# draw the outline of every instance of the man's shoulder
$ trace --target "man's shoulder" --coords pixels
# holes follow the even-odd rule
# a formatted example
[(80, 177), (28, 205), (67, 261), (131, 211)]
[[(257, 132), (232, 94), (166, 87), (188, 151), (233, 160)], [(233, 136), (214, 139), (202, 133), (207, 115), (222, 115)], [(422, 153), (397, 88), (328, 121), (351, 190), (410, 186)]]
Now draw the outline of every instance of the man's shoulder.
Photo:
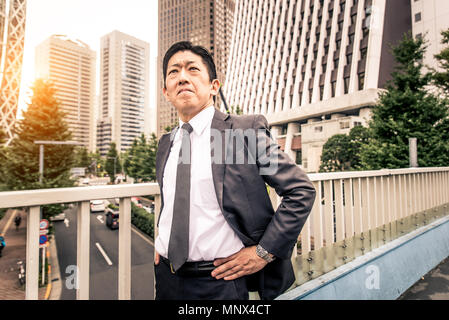
[(266, 121), (265, 117), (263, 115), (259, 114), (252, 114), (248, 115), (230, 115), (233, 124), (233, 128), (236, 129), (243, 129), (250, 128), (259, 127), (259, 123), (265, 123)]

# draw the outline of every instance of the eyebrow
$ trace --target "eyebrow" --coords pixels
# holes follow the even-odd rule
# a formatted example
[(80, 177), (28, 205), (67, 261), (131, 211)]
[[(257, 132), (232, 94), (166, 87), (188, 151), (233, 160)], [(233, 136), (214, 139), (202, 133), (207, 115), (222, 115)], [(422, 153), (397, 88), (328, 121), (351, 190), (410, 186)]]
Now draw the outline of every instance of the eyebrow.
[[(182, 64), (176, 63), (174, 64), (169, 66), (169, 68), (176, 67), (182, 67)], [(199, 62), (193, 61), (188, 61), (184, 64), (187, 66), (191, 64), (197, 63)]]

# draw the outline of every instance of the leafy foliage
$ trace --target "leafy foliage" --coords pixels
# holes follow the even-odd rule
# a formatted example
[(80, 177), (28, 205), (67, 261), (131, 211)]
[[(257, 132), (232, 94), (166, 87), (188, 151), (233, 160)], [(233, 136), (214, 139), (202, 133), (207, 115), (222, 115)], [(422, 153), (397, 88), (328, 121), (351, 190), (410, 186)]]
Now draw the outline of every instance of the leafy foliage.
[[(5, 190), (25, 190), (45, 188), (53, 188), (72, 187), (75, 183), (70, 178), (70, 170), (75, 162), (73, 157), (74, 145), (44, 145), (44, 168), (42, 182), (39, 182), (39, 145), (34, 141), (68, 141), (72, 137), (64, 118), (64, 114), (59, 108), (59, 103), (54, 95), (56, 91), (51, 83), (38, 79), (33, 86), (33, 96), (27, 110), (23, 112), (23, 119), (18, 121), (15, 130), (15, 136), (10, 145), (6, 150), (6, 155), (3, 164), (3, 171)], [(63, 210), (64, 205), (59, 204), (43, 206), (43, 217), (47, 219)]]
[(121, 163), (120, 162), (120, 158), (117, 151), (115, 142), (111, 142), (109, 151), (108, 152), (106, 156), (105, 166), (105, 170), (108, 174), (110, 178), (112, 184), (115, 180), (115, 175), (120, 172), (122, 171)]
[(444, 166), (449, 164), (449, 129), (447, 101), (433, 94), (428, 88), (432, 77), (430, 73), (424, 73), (422, 60), (426, 49), (424, 39), (415, 39), (407, 33), (403, 39), (393, 50), (394, 57), (397, 63), (391, 81), (387, 84), (386, 91), (380, 95), (379, 102), (373, 110), (373, 116), (369, 124), (371, 136), (369, 143), (362, 146), (362, 167), (367, 170), (374, 170), (384, 168), (403, 168), (409, 166), (409, 144), (408, 139), (414, 137), (418, 140), (418, 163), (420, 167)]
[(324, 145), (321, 160), (320, 172), (333, 172), (340, 171), (361, 170), (361, 165), (360, 152), (363, 145), (367, 143), (369, 139), (369, 130), (362, 126), (353, 127), (348, 135), (344, 134), (338, 134), (331, 137)]
[(55, 97), (55, 89), (52, 84), (43, 80), (36, 80), (33, 87), (33, 95), (27, 110), (23, 112), (23, 119), (18, 121), (15, 132), (15, 136), (7, 150), (7, 158), (5, 162), (6, 184), (9, 190), (19, 190), (45, 188), (68, 187), (73, 186), (73, 182), (70, 178), (70, 170), (74, 163), (73, 153), (74, 145), (44, 145), (44, 164), (43, 181), (39, 184), (39, 145), (34, 142), (39, 140), (52, 141), (65, 141), (70, 140), (72, 136), (64, 119), (64, 114), (59, 108), (59, 103)]
[(155, 163), (156, 165), (156, 155), (158, 144), (157, 137), (153, 133), (148, 141), (143, 133), (139, 138), (134, 140), (132, 146), (124, 156), (124, 163), (123, 165), (125, 173), (139, 182), (148, 182), (156, 180)]

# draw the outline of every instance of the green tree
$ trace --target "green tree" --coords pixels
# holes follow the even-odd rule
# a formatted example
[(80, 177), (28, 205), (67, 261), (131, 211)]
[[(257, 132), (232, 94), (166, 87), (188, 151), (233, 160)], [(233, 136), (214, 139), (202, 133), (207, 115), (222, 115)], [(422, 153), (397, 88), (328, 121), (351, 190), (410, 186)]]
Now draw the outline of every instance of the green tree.
[(116, 173), (120, 173), (122, 170), (120, 161), (120, 157), (118, 155), (115, 142), (111, 142), (109, 151), (108, 152), (106, 156), (105, 166), (105, 170), (108, 174), (110, 178), (111, 183), (114, 183)]
[(124, 156), (124, 169), (125, 173), (139, 182), (144, 182), (155, 181), (156, 178), (155, 173), (155, 162), (158, 143), (156, 135), (152, 134), (148, 142), (144, 134), (142, 134), (139, 138), (134, 140), (132, 146)]
[(336, 134), (327, 140), (323, 147), (321, 158), (320, 172), (328, 172), (343, 171), (350, 170), (351, 166), (350, 139), (348, 135), (344, 134)]
[(449, 165), (448, 127), (448, 109), (444, 100), (434, 95), (428, 88), (431, 78), (431, 73), (424, 73), (422, 60), (427, 46), (422, 38), (414, 39), (410, 34), (406, 34), (401, 42), (393, 48), (393, 54), (396, 61), (395, 69), (392, 75), (392, 80), (386, 85), (386, 91), (380, 94), (379, 102), (373, 109), (373, 117), (369, 123), (370, 133), (369, 143), (362, 146), (361, 158), (362, 166), (365, 170), (375, 170), (383, 168), (403, 168), (409, 166), (409, 152), (408, 139), (412, 137), (418, 138), (418, 163), (420, 167)]
[(440, 53), (436, 54), (435, 57), (438, 63), (439, 70), (433, 70), (433, 81), (435, 85), (441, 89), (445, 93), (446, 97), (449, 97), (449, 29), (441, 32), (442, 38), (441, 44), (448, 45), (442, 49)]
[(23, 118), (16, 123), (15, 136), (8, 149), (7, 160), (4, 165), (6, 173), (6, 183), (9, 190), (19, 190), (45, 188), (70, 187), (74, 185), (70, 177), (70, 171), (74, 163), (74, 145), (44, 145), (44, 170), (42, 183), (39, 183), (39, 145), (35, 144), (35, 140), (65, 141), (70, 140), (72, 136), (64, 119), (64, 114), (60, 109), (55, 94), (56, 90), (49, 82), (39, 79), (33, 85), (33, 94), (27, 110), (23, 112)]
[(233, 106), (234, 105), (230, 106), (230, 113), (238, 115), (242, 115), (243, 114), (243, 110), (241, 109), (239, 105)]
[[(40, 79), (35, 81), (32, 88), (33, 94), (27, 110), (23, 112), (23, 119), (18, 121), (15, 130), (15, 136), (7, 149), (7, 155), (4, 162), (5, 182), (7, 190), (24, 190), (44, 188), (53, 188), (72, 187), (75, 183), (70, 178), (70, 170), (74, 163), (74, 145), (44, 145), (44, 169), (42, 183), (39, 182), (39, 145), (35, 144), (35, 140), (60, 141), (71, 140), (71, 134), (64, 119), (64, 114), (59, 108), (59, 103), (55, 96), (56, 90), (51, 83)], [(43, 206), (43, 217), (48, 219), (53, 215), (61, 212), (65, 206), (60, 204)]]
[(88, 152), (88, 150), (84, 147), (79, 147), (75, 149), (75, 161), (74, 165), (75, 167), (86, 168), (90, 166), (91, 164), (90, 158)]

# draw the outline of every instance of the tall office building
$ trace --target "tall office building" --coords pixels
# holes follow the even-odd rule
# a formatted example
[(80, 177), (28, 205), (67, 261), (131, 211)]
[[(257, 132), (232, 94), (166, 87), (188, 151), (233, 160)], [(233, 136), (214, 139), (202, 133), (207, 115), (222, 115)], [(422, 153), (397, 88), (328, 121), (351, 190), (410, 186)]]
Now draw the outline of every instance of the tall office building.
[(223, 83), (227, 66), (233, 27), (235, 0), (161, 0), (158, 2), (159, 18), (159, 43), (158, 54), (157, 85), (158, 102), (157, 111), (157, 129), (158, 135), (165, 132), (165, 127), (170, 127), (176, 124), (178, 120), (176, 110), (170, 103), (166, 102), (165, 98), (162, 93), (162, 89), (164, 85), (162, 74), (162, 60), (167, 49), (174, 43), (180, 41), (190, 41), (195, 45), (201, 45), (210, 51), (213, 56), (216, 66), (218, 79)]
[(443, 48), (444, 46), (441, 42), (441, 31), (449, 29), (449, 1), (445, 0), (410, 0), (412, 7), (412, 23), (413, 35), (416, 37), (424, 37), (427, 41), (427, 49), (423, 61), (425, 65), (435, 68), (437, 68), (437, 64), (434, 55), (439, 53)]
[(7, 134), (7, 145), (13, 137), (13, 132), (17, 114), (22, 68), (26, 20), (26, 0), (0, 0), (0, 86), (0, 128)]
[(118, 152), (123, 152), (130, 148), (135, 138), (139, 137), (143, 133), (149, 135), (149, 51), (149, 43), (118, 31), (114, 31), (101, 38), (101, 49), (99, 106), (100, 112), (97, 127), (97, 147), (103, 157), (108, 152), (111, 142), (115, 142)]
[(53, 35), (36, 47), (35, 62), (35, 66), (36, 78), (41, 78), (50, 80), (54, 84), (56, 91), (56, 97), (61, 103), (61, 110), (66, 113), (65, 119), (72, 134), (72, 139), (91, 151), (95, 151), (95, 132), (94, 111), (96, 55), (95, 51), (91, 50), (88, 45), (79, 40), (70, 38), (64, 35)]
[(370, 108), (375, 105), (378, 95), (390, 77), (394, 62), (389, 46), (398, 42), (403, 37), (403, 33), (411, 30), (411, 0), (304, 0), (286, 1), (264, 0), (249, 0), (237, 2), (231, 50), (224, 90), (229, 105), (239, 106), (245, 114), (260, 113), (265, 114), (272, 128), (271, 132), (283, 149), (308, 172), (315, 172), (319, 169), (322, 147), (329, 137), (337, 133), (348, 133), (353, 126), (364, 125), (370, 116)]

